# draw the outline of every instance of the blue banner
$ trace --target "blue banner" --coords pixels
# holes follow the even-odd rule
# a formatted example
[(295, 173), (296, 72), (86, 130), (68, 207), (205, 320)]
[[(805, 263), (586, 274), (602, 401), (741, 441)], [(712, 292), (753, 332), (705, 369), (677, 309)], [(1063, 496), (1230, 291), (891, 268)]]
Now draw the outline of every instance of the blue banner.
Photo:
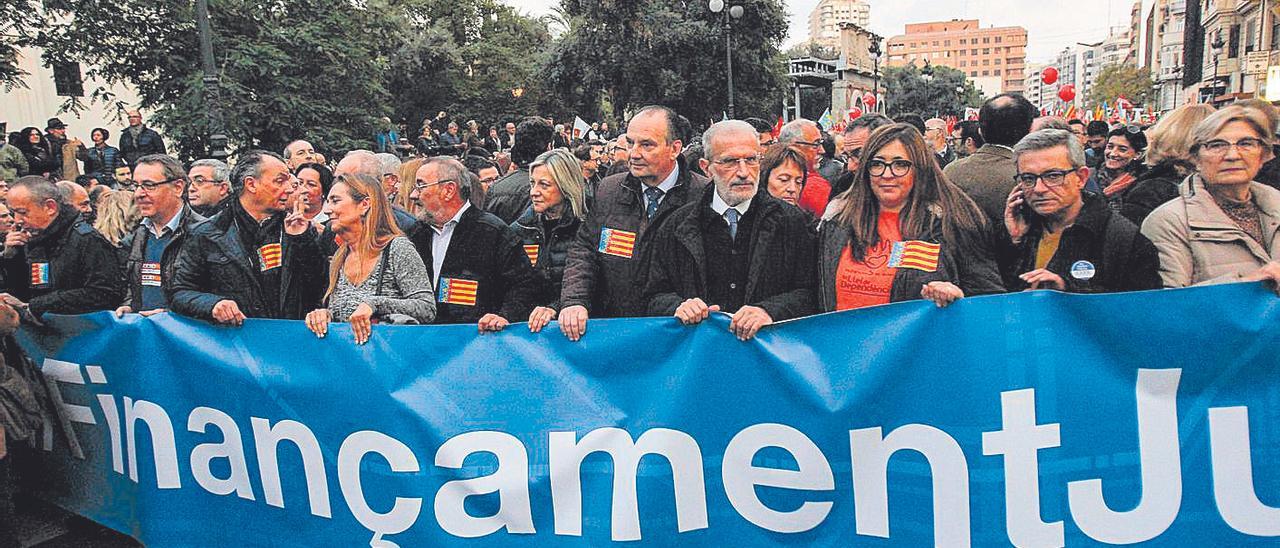
[(1145, 542), (1199, 546), (1274, 542), (1280, 530), (1280, 299), (1259, 283), (1094, 297), (1040, 292), (964, 299), (945, 309), (914, 302), (807, 318), (767, 328), (753, 342), (735, 340), (723, 315), (691, 328), (668, 318), (593, 320), (582, 342), (568, 342), (554, 325), (537, 335), (516, 324), (501, 333), (477, 335), (475, 326), (375, 326), (370, 343), (358, 347), (344, 324), (318, 340), (301, 322), (250, 320), (241, 328), (216, 327), (171, 315), (117, 319), (108, 314), (53, 318), (50, 329), (24, 331), (19, 338), (50, 380), (69, 420), (70, 438), (59, 433), (45, 437), (43, 497), (154, 546), (599, 546), (616, 540), (639, 546), (1044, 545)]

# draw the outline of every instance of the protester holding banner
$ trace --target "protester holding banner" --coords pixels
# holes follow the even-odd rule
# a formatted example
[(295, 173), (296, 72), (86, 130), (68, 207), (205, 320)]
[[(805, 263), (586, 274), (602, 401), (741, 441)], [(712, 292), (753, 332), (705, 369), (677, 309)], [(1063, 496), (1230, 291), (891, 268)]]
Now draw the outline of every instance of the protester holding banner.
[(1195, 168), (1191, 151), (1194, 141), (1193, 133), (1196, 126), (1216, 110), (1211, 104), (1189, 104), (1182, 106), (1167, 114), (1148, 132), (1149, 144), (1146, 156), (1147, 170), (1126, 194), (1120, 209), (1121, 214), (1139, 227), (1147, 216), (1157, 207), (1177, 197), (1179, 185)]
[(900, 123), (880, 128), (870, 135), (852, 188), (829, 205), (819, 229), (818, 267), (819, 307), (822, 311), (842, 310), (922, 298), (929, 299), (941, 307), (967, 295), (1003, 292), (991, 248), (989, 226), (975, 203), (945, 177), (920, 133), (912, 125)]
[(116, 256), (110, 244), (81, 218), (77, 210), (63, 201), (55, 184), (40, 176), (21, 177), (10, 186), (7, 201), (14, 215), (16, 227), (6, 235), (4, 251), (0, 258), (5, 278), (4, 302), (39, 319), (43, 313), (72, 314), (114, 309), (124, 295), (124, 286)]
[(582, 167), (575, 155), (564, 149), (556, 149), (542, 154), (530, 164), (532, 208), (510, 226), (521, 238), (524, 250), (530, 262), (546, 281), (547, 293), (541, 297), (529, 317), (529, 330), (536, 333), (557, 316), (559, 310), (563, 276), (569, 248), (587, 212), (586, 183), (582, 176)]
[(645, 235), (681, 206), (696, 199), (708, 182), (707, 178), (694, 174), (681, 155), (687, 127), (685, 121), (672, 110), (661, 106), (648, 106), (639, 110), (629, 122), (624, 139), (628, 146), (628, 172), (607, 177), (599, 185), (592, 208), (569, 251), (563, 282), (559, 323), (562, 333), (571, 340), (579, 340), (586, 330), (588, 317), (623, 317), (642, 315), (644, 304), (636, 266), (646, 241)]
[(1012, 291), (1027, 289), (1050, 289), (1079, 293), (1112, 292), (1154, 289), (1160, 288), (1158, 255), (1154, 246), (1131, 222), (1110, 209), (1103, 197), (1084, 192), (1085, 181), (1089, 174), (1083, 149), (1077, 137), (1067, 130), (1045, 129), (1028, 134), (1013, 149), (1018, 170), (1017, 185), (1008, 198), (1004, 216), (1008, 237), (997, 245), (997, 257), (1005, 287)]
[(646, 256), (644, 283), (648, 312), (653, 315), (673, 315), (687, 326), (702, 322), (713, 312), (722, 311), (733, 315), (729, 328), (741, 341), (753, 338), (759, 329), (772, 323), (813, 313), (816, 266), (814, 241), (808, 218), (802, 211), (759, 191), (760, 149), (757, 131), (745, 122), (730, 119), (711, 126), (702, 136), (706, 158), (701, 161), (715, 184), (707, 186), (698, 199), (681, 207), (658, 229)]
[(143, 218), (140, 224), (123, 244), (129, 250), (125, 268), (126, 296), (123, 305), (116, 309), (116, 316), (137, 311), (147, 316), (169, 308), (164, 287), (172, 282), (177, 258), (193, 226), (206, 220), (185, 204), (182, 197), (186, 191), (187, 177), (180, 162), (169, 155), (145, 155), (138, 159), (133, 172), (136, 186), (135, 203)]
[(171, 309), (179, 313), (224, 324), (239, 325), (247, 318), (302, 319), (306, 313), (317, 308), (322, 296), (325, 269), (315, 230), (303, 215), (301, 203), (295, 201), (291, 213), (288, 208), (298, 183), (281, 157), (267, 151), (249, 151), (240, 157), (231, 175), (232, 185), (238, 189), (238, 197), (218, 215), (194, 228), (177, 259), (173, 281), (166, 289)]
[(1195, 128), (1193, 152), (1197, 171), (1180, 186), (1180, 196), (1154, 210), (1143, 223), (1142, 231), (1159, 249), (1162, 281), (1165, 287), (1183, 287), (1192, 285), (1267, 280), (1280, 283), (1280, 191), (1253, 181), (1264, 162), (1272, 158), (1272, 131), (1265, 116), (1256, 110), (1238, 107), (1227, 107), (1206, 118)]
[(423, 222), (409, 236), (429, 270), (438, 301), (436, 323), (476, 323), (481, 332), (502, 330), (513, 320), (517, 321), (527, 318), (539, 295), (545, 291), (544, 281), (533, 269), (517, 234), (495, 216), (471, 205), (468, 199), (471, 192), (471, 175), (462, 163), (452, 157), (433, 157), (425, 162), (416, 175), (410, 198), (418, 202)]
[(343, 243), (332, 260), (326, 297), (328, 307), (312, 311), (305, 317), (308, 328), (321, 337), (326, 336), (331, 320), (350, 321), (356, 344), (364, 344), (370, 337), (372, 323), (425, 324), (435, 319), (436, 309), (430, 278), (422, 259), (411, 242), (397, 227), (385, 194), (380, 191), (381, 181), (366, 174), (353, 174), (338, 177), (325, 200), (324, 211), (335, 234)]

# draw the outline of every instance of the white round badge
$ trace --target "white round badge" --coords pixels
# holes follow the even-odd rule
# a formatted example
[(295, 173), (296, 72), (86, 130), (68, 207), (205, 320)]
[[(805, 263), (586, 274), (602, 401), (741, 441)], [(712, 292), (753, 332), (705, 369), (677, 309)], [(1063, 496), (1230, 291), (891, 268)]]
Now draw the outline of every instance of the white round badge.
[(1095, 276), (1096, 272), (1095, 266), (1089, 261), (1082, 260), (1074, 263), (1070, 270), (1070, 275), (1074, 278), (1080, 280), (1089, 280)]

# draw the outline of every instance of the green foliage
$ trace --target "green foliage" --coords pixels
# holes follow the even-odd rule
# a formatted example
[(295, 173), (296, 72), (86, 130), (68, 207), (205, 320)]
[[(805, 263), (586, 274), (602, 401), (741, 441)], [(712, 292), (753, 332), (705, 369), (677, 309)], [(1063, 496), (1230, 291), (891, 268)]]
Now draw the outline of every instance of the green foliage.
[(950, 115), (963, 116), (965, 107), (979, 107), (984, 99), (980, 92), (966, 77), (964, 72), (944, 66), (932, 66), (932, 80), (926, 79), (921, 69), (911, 65), (883, 69), (882, 80), (886, 95), (886, 106), (888, 115), (893, 118), (905, 113), (915, 113), (927, 118)]
[(839, 50), (824, 46), (815, 42), (810, 41), (798, 44), (793, 46), (783, 54), (789, 59), (809, 57), (826, 60), (838, 60), (840, 56)]
[[(721, 16), (710, 12), (706, 3), (665, 0), (626, 2), (615, 0), (562, 0), (563, 16), (567, 18), (568, 28), (553, 48), (543, 74), (549, 91), (573, 111), (588, 119), (600, 116), (606, 99), (617, 110), (625, 112), (647, 104), (663, 104), (677, 110), (698, 126), (719, 120), (727, 107), (725, 45)], [(739, 117), (756, 116), (770, 117), (779, 110), (786, 88), (785, 69), (779, 47), (786, 34), (787, 16), (781, 0), (756, 0), (743, 3), (746, 12), (731, 28), (736, 112)]]
[(1107, 66), (1100, 71), (1094, 84), (1090, 89), (1087, 103), (1090, 109), (1101, 104), (1113, 103), (1118, 97), (1122, 96), (1137, 106), (1145, 105), (1152, 97), (1154, 85), (1149, 69), (1120, 64)]

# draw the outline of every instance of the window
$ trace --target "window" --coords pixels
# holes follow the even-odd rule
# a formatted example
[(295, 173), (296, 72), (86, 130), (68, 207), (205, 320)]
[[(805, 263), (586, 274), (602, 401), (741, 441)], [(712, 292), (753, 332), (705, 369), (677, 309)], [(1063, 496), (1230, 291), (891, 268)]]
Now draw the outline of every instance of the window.
[(994, 64), (996, 65), (1000, 65), (1002, 60), (1000, 58), (996, 58), (995, 60), (994, 58)]
[(951, 41), (949, 40), (944, 40), (944, 46), (949, 46), (951, 45)]
[(995, 76), (999, 76), (1001, 75), (1001, 71), (1000, 69), (996, 69), (993, 71), (993, 75)]
[(965, 45), (966, 43), (966, 39), (960, 39), (959, 41), (959, 45)]
[(990, 37), (984, 37), (983, 39), (983, 43), (985, 44), (989, 44), (990, 42)]
[(978, 75), (977, 71), (971, 71), (970, 74), (971, 77), (977, 77)]
[(990, 64), (990, 59), (983, 59), (982, 61), (982, 65), (985, 66), (989, 66)]
[(1239, 25), (1232, 25), (1229, 30), (1229, 36), (1227, 45), (1228, 51), (1228, 58), (1235, 58), (1239, 57), (1240, 51), (1240, 47), (1241, 29)]
[(939, 41), (936, 40), (932, 42), (932, 44), (934, 47), (938, 47), (939, 45)]
[(987, 70), (983, 70), (985, 71), (982, 71), (982, 76), (989, 76), (990, 74), (991, 73)]
[(967, 66), (967, 62), (965, 60), (961, 60), (959, 63), (960, 68), (961, 67), (965, 67)]
[(971, 51), (971, 55), (975, 56), (978, 55), (978, 49), (972, 49)]
[(995, 38), (995, 42), (997, 43), (1001, 43), (1002, 41), (1002, 37), (1000, 36), (996, 36)]
[(990, 48), (983, 48), (983, 52), (982, 50), (983, 55), (989, 55), (990, 53)]

